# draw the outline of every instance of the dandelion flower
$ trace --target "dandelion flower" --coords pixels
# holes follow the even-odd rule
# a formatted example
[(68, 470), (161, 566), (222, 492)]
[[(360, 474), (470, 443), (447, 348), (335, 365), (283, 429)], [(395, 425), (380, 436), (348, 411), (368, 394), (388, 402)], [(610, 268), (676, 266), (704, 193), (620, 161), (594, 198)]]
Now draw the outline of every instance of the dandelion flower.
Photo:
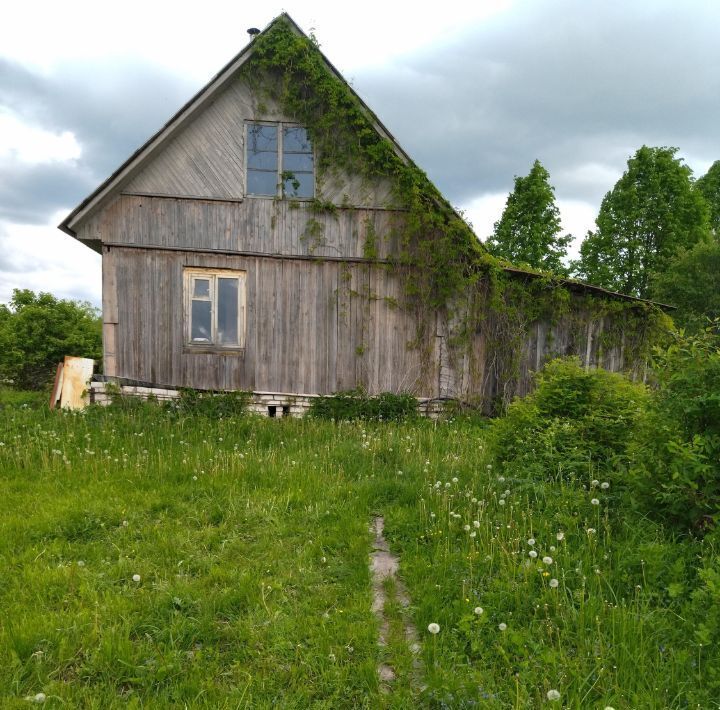
[(610, 483), (608, 482), (602, 482), (600, 487), (601, 487), (602, 490), (606, 490), (609, 489), (610, 485)]
[(141, 577), (139, 574), (135, 574), (132, 576), (132, 580), (137, 583), (138, 583), (141, 581)]
[(500, 624), (499, 622), (498, 629), (501, 631), (505, 631), (507, 628), (507, 624), (503, 622), (501, 622)]
[(431, 634), (435, 635), (439, 633), (440, 629), (440, 628), (439, 624), (433, 622), (428, 625), (428, 630)]
[(565, 533), (561, 531), (557, 533), (556, 536), (557, 541), (561, 541), (564, 539), (565, 535)]
[(543, 563), (547, 565), (551, 565), (553, 562), (553, 561), (552, 557), (546, 556), (542, 558)]
[(484, 613), (484, 609), (482, 607), (478, 606), (479, 607), (475, 607), (474, 612), (478, 616), (483, 614)]
[(528, 554), (533, 559), (537, 558), (538, 554), (535, 550), (530, 550)]
[(560, 691), (554, 690), (556, 689), (552, 689), (546, 692), (548, 693), (546, 694), (548, 701), (552, 701), (551, 702), (559, 700), (561, 696), (559, 692)]
[(591, 504), (595, 506), (598, 506), (600, 503), (599, 499), (595, 498), (591, 499)]
[(558, 587), (559, 586), (559, 582), (556, 578), (552, 578), (549, 582), (549, 586), (554, 589)]
[(533, 538), (529, 538), (526, 543), (530, 546), (534, 546), (536, 542), (537, 541)]

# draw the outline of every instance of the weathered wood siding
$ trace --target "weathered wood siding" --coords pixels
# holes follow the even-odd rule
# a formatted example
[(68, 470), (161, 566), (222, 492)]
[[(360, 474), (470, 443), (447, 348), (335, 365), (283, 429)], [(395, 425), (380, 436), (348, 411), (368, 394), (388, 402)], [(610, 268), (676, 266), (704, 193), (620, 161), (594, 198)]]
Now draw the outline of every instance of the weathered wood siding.
[[(245, 195), (245, 123), (252, 120), (294, 122), (293, 117), (288, 116), (265, 94), (259, 97), (242, 77), (238, 76), (217, 96), (191, 119), (154, 155), (125, 180), (121, 190), (130, 193), (224, 199), (242, 199)], [(390, 182), (383, 180), (369, 181), (339, 169), (330, 171), (316, 180), (316, 196), (321, 200), (339, 205), (383, 208), (391, 202)]]
[[(411, 391), (419, 393), (432, 389), (433, 374), (424, 375), (418, 351), (406, 347), (417, 331), (414, 321), (390, 300), (401, 298), (401, 280), (384, 269), (361, 264), (286, 258), (249, 257), (116, 247), (104, 247), (104, 263), (114, 267), (118, 284), (115, 335), (115, 375), (165, 385), (218, 389), (236, 389), (306, 393), (326, 393), (361, 385), (372, 391)], [(186, 267), (224, 268), (247, 271), (247, 312), (245, 353), (190, 353), (184, 342), (182, 269)]]
[(262, 253), (272, 255), (308, 256), (357, 259), (365, 256), (369, 238), (377, 235), (375, 246), (377, 258), (384, 259), (399, 251), (397, 231), (394, 227), (403, 215), (399, 212), (362, 208), (338, 208), (334, 213), (316, 212), (308, 204), (252, 198), (241, 202), (121, 195), (86, 225), (78, 237), (86, 239), (100, 239), (103, 243), (191, 249)]

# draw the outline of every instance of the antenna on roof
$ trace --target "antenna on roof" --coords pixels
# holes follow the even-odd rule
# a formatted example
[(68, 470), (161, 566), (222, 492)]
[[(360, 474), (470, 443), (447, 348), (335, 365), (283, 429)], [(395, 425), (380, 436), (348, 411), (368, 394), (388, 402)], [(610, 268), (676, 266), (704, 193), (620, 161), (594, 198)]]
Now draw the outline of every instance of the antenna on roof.
[(250, 36), (251, 40), (253, 40), (260, 32), (259, 28), (252, 27), (247, 30), (247, 32)]

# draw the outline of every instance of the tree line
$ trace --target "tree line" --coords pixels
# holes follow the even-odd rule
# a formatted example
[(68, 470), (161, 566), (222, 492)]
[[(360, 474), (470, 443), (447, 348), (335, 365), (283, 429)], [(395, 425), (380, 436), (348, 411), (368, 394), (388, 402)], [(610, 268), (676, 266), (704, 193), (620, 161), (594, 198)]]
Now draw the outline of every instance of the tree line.
[(537, 159), (527, 176), (516, 177), (503, 213), (486, 244), (492, 254), (511, 263), (574, 278), (615, 291), (676, 306), (674, 317), (679, 325), (695, 330), (720, 315), (720, 161), (716, 161), (705, 175), (695, 181), (691, 169), (677, 155), (677, 148), (643, 146), (628, 160), (627, 169), (602, 201), (594, 230), (588, 231), (581, 243), (579, 259), (568, 261), (568, 248), (573, 236), (563, 233), (548, 170)]

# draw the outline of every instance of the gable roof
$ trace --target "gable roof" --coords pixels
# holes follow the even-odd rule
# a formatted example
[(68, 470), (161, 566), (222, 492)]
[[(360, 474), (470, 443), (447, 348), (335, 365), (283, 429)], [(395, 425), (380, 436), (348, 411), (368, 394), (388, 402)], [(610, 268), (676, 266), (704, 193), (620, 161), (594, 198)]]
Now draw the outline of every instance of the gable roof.
[[(76, 238), (75, 227), (98, 207), (127, 178), (138, 170), (200, 110), (214, 96), (232, 80), (236, 73), (252, 55), (254, 40), (252, 40), (232, 59), (202, 88), (183, 106), (153, 135), (72, 211), (58, 226), (62, 231)], [(390, 132), (322, 52), (317, 48), (329, 71), (350, 90), (362, 110), (378, 132), (391, 143), (396, 154), (407, 164), (414, 164)], [(288, 13), (284, 12), (269, 23), (262, 33), (266, 32), (278, 22), (285, 22), (297, 35), (308, 37)]]

